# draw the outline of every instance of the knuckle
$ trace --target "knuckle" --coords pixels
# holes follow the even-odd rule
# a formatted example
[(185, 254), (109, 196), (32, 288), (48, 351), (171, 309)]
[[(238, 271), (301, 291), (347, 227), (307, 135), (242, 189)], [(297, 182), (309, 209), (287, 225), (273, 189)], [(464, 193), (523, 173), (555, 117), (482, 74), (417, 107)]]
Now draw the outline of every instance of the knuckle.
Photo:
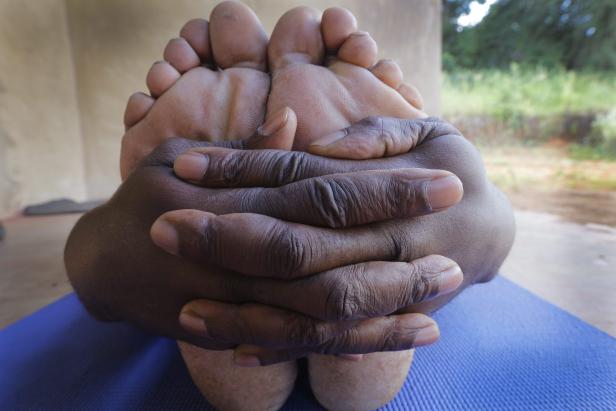
[(310, 247), (306, 245), (305, 238), (282, 222), (281, 224), (276, 224), (274, 228), (270, 230), (269, 236), (269, 250), (274, 250), (269, 255), (270, 261), (268, 265), (278, 274), (284, 278), (290, 279), (295, 278), (304, 274), (306, 262), (310, 260)]
[(283, 324), (283, 332), (290, 346), (295, 347), (301, 347), (320, 346), (326, 343), (328, 339), (328, 334), (324, 326), (319, 322), (306, 317), (294, 315)]
[(396, 173), (390, 178), (387, 193), (387, 205), (392, 208), (391, 213), (398, 217), (414, 216), (416, 210), (421, 208), (428, 209), (427, 182), (426, 180), (421, 180), (409, 179), (406, 175)]
[(446, 135), (452, 135), (462, 137), (461, 132), (455, 127), (451, 124), (441, 119), (434, 117), (430, 117), (424, 119), (415, 121), (414, 124), (418, 125), (420, 128), (422, 139), (426, 140)]
[[(262, 338), (261, 334), (255, 324), (254, 320), (259, 314), (256, 304), (246, 303), (235, 307), (232, 317), (211, 319), (208, 323), (215, 325), (218, 323), (220, 328), (221, 328), (231, 335), (226, 339), (234, 342), (241, 342), (245, 344), (258, 344)], [(233, 324), (229, 324), (229, 318), (236, 322)]]
[(388, 127), (383, 127), (380, 131), (378, 137), (381, 143), (385, 148), (385, 155), (388, 156), (393, 154), (398, 153), (400, 145), (400, 136), (399, 132), (396, 128), (392, 129)]
[(433, 287), (435, 274), (428, 270), (420, 263), (414, 261), (407, 264), (409, 275), (409, 289), (407, 290), (407, 294), (410, 299), (410, 303), (417, 303), (425, 300), (433, 296), (437, 291), (436, 287)]
[(356, 328), (350, 328), (339, 335), (326, 341), (319, 347), (317, 351), (322, 354), (337, 354), (342, 352), (346, 352), (350, 350), (362, 349), (360, 333)]
[(360, 306), (360, 302), (356, 295), (353, 284), (342, 280), (334, 283), (329, 291), (326, 303), (326, 312), (329, 319), (340, 321), (345, 321), (353, 319), (359, 310)]
[(331, 178), (316, 177), (309, 186), (309, 197), (317, 212), (320, 216), (322, 220), (328, 227), (335, 228), (346, 227), (349, 223), (349, 218), (347, 205), (353, 196), (346, 189), (335, 180)]
[(328, 288), (326, 302), (325, 301), (327, 319), (338, 321), (347, 321), (356, 319), (366, 316), (366, 312), (374, 311), (365, 306), (368, 304), (365, 297), (365, 291), (362, 283), (354, 273), (347, 273), (344, 275), (338, 272), (334, 278), (327, 283)]
[(187, 244), (188, 247), (193, 250), (197, 250), (204, 259), (211, 261), (216, 259), (220, 255), (221, 245), (221, 237), (219, 233), (218, 225), (213, 221), (209, 222), (210, 223), (201, 222), (201, 226), (198, 230), (192, 241)]
[(300, 180), (304, 177), (305, 171), (307, 168), (307, 157), (305, 153), (301, 152), (288, 152), (284, 153), (277, 153), (272, 164), (271, 170), (276, 170), (273, 185), (285, 185)]
[(400, 350), (403, 340), (403, 334), (404, 334), (400, 328), (400, 323), (396, 316), (391, 316), (393, 317), (389, 317), (389, 325), (385, 327), (380, 336), (378, 343), (378, 351), (393, 351)]
[(381, 130), (383, 126), (383, 121), (382, 117), (378, 116), (369, 116), (359, 121), (358, 125), (359, 125), (370, 128)]
[(248, 170), (252, 167), (246, 167), (246, 162), (242, 158), (243, 151), (237, 151), (233, 150), (228, 153), (220, 160), (219, 167), (220, 172), (218, 180), (225, 186), (234, 187), (241, 183), (244, 170)]
[(408, 150), (415, 148), (423, 139), (421, 136), (421, 128), (419, 124), (415, 121), (409, 120), (398, 120), (397, 123), (398, 130), (403, 139), (405, 139)]

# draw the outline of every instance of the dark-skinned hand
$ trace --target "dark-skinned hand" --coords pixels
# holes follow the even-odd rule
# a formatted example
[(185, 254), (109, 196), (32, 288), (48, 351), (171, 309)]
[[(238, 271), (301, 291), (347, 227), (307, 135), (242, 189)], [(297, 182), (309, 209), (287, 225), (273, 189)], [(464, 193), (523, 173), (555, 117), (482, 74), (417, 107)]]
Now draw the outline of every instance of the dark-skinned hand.
[[(345, 131), (339, 143), (310, 148), (319, 154), (336, 156), (336, 146), (352, 140), (376, 139), (386, 156), (392, 144), (406, 144), (412, 152), (394, 157), (361, 161), (339, 160), (305, 153), (268, 150), (242, 150), (213, 147), (207, 151), (207, 169), (197, 180), (203, 187), (178, 180), (172, 169), (175, 157), (189, 149), (208, 144), (173, 139), (157, 149), (124, 183), (109, 203), (85, 216), (75, 228), (67, 246), (66, 259), (69, 275), (84, 303), (99, 317), (130, 320), (154, 331), (213, 349), (235, 347), (240, 355), (256, 355), (263, 365), (312, 353), (357, 353), (404, 349), (430, 341), (423, 339), (421, 330), (434, 329), (433, 321), (422, 315), (394, 312), (428, 312), (449, 300), (462, 278), (455, 259), (465, 273), (463, 286), (493, 277), (511, 245), (513, 233), (511, 211), (505, 198), (486, 182), (480, 158), (472, 146), (451, 127), (436, 120), (410, 121), (378, 118), (365, 120)], [(151, 224), (163, 213), (181, 209), (194, 211), (166, 213), (152, 230), (157, 243), (180, 258), (156, 248), (148, 236)], [(181, 312), (193, 318), (180, 327), (177, 318), (183, 304), (196, 299)], [(464, 183), (464, 199), (454, 207), (461, 194), (459, 181), (442, 170), (453, 172)], [(369, 148), (356, 158), (368, 158), (376, 154)]]

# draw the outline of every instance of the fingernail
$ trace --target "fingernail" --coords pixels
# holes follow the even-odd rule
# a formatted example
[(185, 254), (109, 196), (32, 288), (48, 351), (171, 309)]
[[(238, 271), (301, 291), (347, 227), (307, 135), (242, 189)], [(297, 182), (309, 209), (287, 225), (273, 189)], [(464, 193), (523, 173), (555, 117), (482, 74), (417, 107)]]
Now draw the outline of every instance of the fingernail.
[(461, 200), (463, 193), (463, 187), (461, 182), (455, 175), (447, 175), (449, 176), (439, 177), (427, 182), (426, 191), (426, 197), (428, 202), (429, 208), (433, 211), (449, 207), (457, 203)]
[(432, 324), (418, 330), (415, 336), (414, 346), (421, 346), (431, 344), (438, 340), (440, 333), (439, 329), (436, 323), (433, 322)]
[(175, 255), (179, 255), (179, 237), (175, 227), (163, 218), (158, 218), (152, 226), (150, 233), (152, 241), (159, 247), (171, 254)]
[(196, 335), (205, 336), (207, 335), (207, 328), (205, 324), (204, 320), (195, 313), (189, 310), (184, 310), (186, 311), (181, 312), (179, 317), (179, 321), (182, 327), (188, 331)]
[(313, 146), (318, 146), (325, 147), (330, 145), (344, 138), (347, 134), (346, 130), (342, 130), (328, 135), (311, 143), (310, 145)]
[(174, 171), (176, 175), (183, 179), (196, 181), (198, 180), (202, 180), (207, 170), (209, 162), (209, 158), (207, 154), (190, 151), (182, 154), (174, 161)]
[(270, 119), (264, 124), (257, 129), (257, 133), (263, 136), (270, 136), (276, 133), (284, 127), (288, 120), (288, 108), (285, 108), (277, 113)]
[(411, 314), (403, 317), (404, 327), (407, 329), (411, 329), (415, 330), (420, 329), (431, 326), (437, 324), (431, 318), (425, 315), (421, 314)]
[(434, 342), (438, 339), (440, 334), (438, 326), (434, 320), (427, 316), (422, 314), (410, 314), (402, 317), (402, 329), (407, 330), (412, 333), (414, 333), (413, 338), (413, 345), (417, 346), (430, 344)]
[(459, 287), (463, 281), (463, 275), (462, 271), (458, 265), (453, 265), (439, 275), (439, 281), (438, 294), (441, 295), (447, 294), (451, 292)]
[(363, 354), (339, 354), (336, 356), (342, 359), (355, 362), (360, 361), (363, 359)]
[(259, 358), (253, 355), (247, 354), (236, 353), (234, 356), (233, 360), (235, 365), (242, 367), (257, 367), (261, 365)]

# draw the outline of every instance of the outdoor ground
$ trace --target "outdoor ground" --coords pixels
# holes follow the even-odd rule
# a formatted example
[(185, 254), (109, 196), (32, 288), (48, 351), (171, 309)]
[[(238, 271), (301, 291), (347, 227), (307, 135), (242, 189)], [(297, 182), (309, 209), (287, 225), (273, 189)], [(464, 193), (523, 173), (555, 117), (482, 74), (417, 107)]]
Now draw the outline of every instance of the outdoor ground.
[(493, 146), (479, 145), (490, 179), (508, 194), (515, 208), (522, 210), (540, 211), (555, 214), (568, 221), (583, 224), (597, 224), (616, 227), (616, 161), (596, 160), (579, 160), (574, 158), (566, 144), (552, 142), (541, 146), (530, 147), (521, 145)]

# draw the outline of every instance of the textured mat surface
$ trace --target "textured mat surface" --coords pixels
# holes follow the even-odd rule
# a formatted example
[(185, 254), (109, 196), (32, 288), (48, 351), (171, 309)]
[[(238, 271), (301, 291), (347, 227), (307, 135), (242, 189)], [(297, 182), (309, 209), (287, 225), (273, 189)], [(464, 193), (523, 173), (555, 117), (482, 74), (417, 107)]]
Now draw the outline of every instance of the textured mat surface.
[[(434, 316), (441, 326), (442, 338), (438, 343), (418, 350), (406, 384), (395, 400), (385, 410), (513, 410), (616, 409), (616, 343), (615, 339), (538, 298), (503, 278), (498, 278), (492, 282), (471, 288)], [(207, 410), (211, 409), (192, 384), (173, 341), (154, 337), (125, 324), (100, 324), (88, 317), (73, 294), (68, 296), (0, 332), (0, 410)], [(303, 376), (285, 407), (289, 410), (319, 409)]]

